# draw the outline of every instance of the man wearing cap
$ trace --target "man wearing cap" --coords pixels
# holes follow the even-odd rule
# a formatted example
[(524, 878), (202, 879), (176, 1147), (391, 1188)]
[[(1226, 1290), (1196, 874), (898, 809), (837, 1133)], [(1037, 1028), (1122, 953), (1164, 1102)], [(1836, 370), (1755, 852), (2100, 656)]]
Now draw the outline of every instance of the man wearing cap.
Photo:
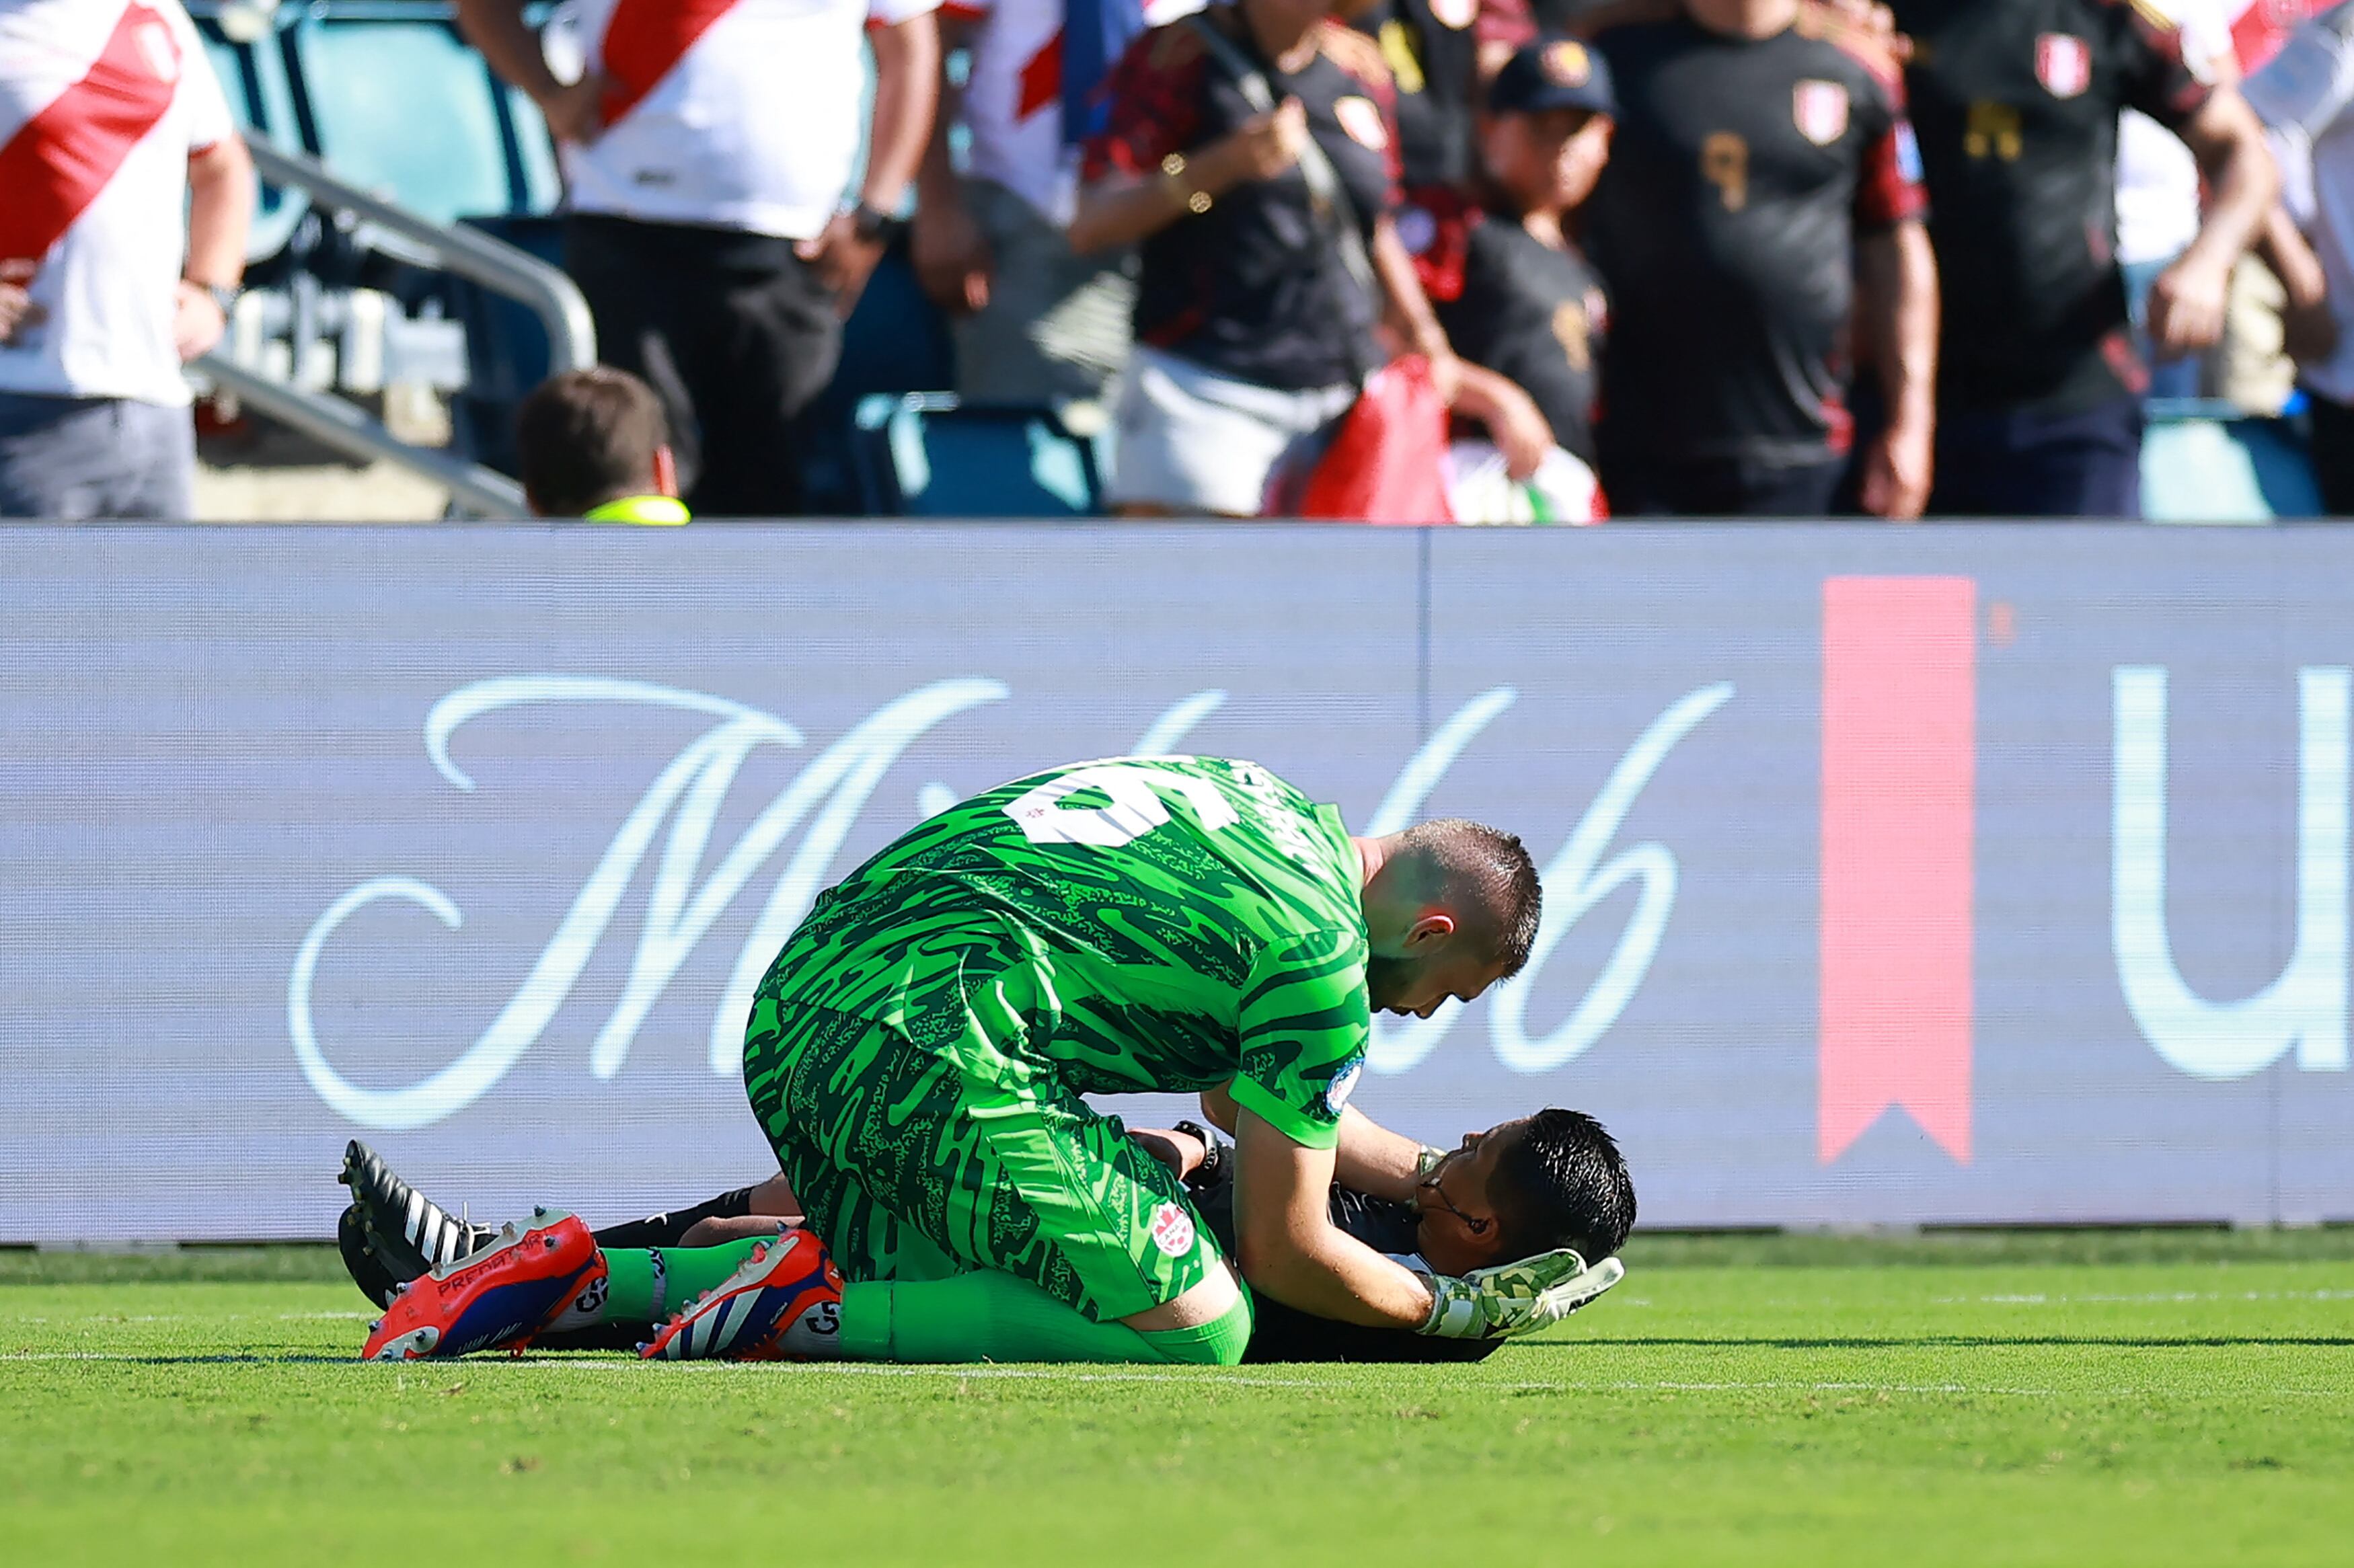
[(1596, 460), (1593, 425), (1606, 306), (1602, 280), (1564, 228), (1564, 219), (1585, 202), (1607, 160), (1616, 109), (1607, 67), (1595, 51), (1578, 41), (1555, 40), (1522, 48), (1509, 58), (1491, 84), (1476, 128), (1477, 167), (1470, 198), (1447, 187), (1416, 189), (1397, 222), (1449, 341), (1462, 358), (1504, 376), (1529, 392), (1550, 426), (1556, 444), (1590, 466)]

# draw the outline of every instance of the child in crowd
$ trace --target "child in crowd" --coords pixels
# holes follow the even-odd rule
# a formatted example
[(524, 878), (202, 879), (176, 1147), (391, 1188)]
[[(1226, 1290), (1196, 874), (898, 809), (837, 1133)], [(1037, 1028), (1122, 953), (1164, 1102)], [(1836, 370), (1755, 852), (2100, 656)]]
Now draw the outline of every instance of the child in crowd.
[(1572, 233), (1574, 216), (1594, 188), (1608, 156), (1617, 107), (1603, 58), (1579, 42), (1553, 38), (1514, 53), (1492, 81), (1478, 127), (1479, 166), (1470, 191), (1440, 188), (1412, 191), (1398, 226), (1448, 340), (1464, 359), (1500, 374), (1527, 390), (1549, 422), (1559, 451), (1527, 488), (1506, 485), (1499, 462), (1474, 442), (1458, 442), (1454, 492), (1461, 521), (1596, 521), (1606, 513), (1593, 479), (1594, 424), (1606, 303), (1600, 276), (1582, 254)]

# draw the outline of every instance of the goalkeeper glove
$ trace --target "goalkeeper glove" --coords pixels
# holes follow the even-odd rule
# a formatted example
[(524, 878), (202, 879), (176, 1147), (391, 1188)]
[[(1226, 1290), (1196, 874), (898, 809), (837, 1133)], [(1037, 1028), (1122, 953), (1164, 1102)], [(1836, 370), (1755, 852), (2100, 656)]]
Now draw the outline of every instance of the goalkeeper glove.
[(1561, 1320), (1618, 1282), (1626, 1269), (1615, 1256), (1589, 1267), (1574, 1249), (1561, 1249), (1513, 1263), (1476, 1270), (1462, 1277), (1422, 1274), (1434, 1297), (1430, 1314), (1418, 1331), (1426, 1335), (1455, 1339), (1508, 1338), (1532, 1333)]

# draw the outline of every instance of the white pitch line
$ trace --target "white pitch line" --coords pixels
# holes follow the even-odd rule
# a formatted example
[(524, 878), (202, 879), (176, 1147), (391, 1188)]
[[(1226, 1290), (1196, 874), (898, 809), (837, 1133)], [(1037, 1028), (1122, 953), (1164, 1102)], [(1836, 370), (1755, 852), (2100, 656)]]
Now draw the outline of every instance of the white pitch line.
[[(1220, 1373), (1205, 1368), (1198, 1374), (1117, 1371), (1075, 1372), (1048, 1367), (980, 1365), (899, 1366), (868, 1363), (781, 1368), (773, 1363), (698, 1361), (694, 1375), (821, 1377), (831, 1375), (1098, 1383), (1129, 1383), (1214, 1387), (1245, 1386), (1387, 1393), (1347, 1379), (1277, 1378)], [(1844, 1393), (2050, 1399), (2135, 1398), (2179, 1393), (2179, 1389), (2144, 1385), (2087, 1389), (2070, 1388), (1882, 1383), (1845, 1381), (1743, 1381), (1715, 1382), (1619, 1380), (1472, 1384), (1434, 1392), (1475, 1395), (1481, 1393), (1705, 1393), (1730, 1392)], [(127, 1352), (0, 1352), (0, 1363), (71, 1361), (269, 1365), (281, 1359), (242, 1352), (169, 1357)], [(512, 1359), (486, 1356), (464, 1361), (470, 1372), (500, 1368), (620, 1372), (646, 1363), (620, 1359)], [(2354, 1400), (2354, 1389), (2274, 1388), (2217, 1391), (2200, 1399), (2274, 1397)], [(323, 1364), (325, 1358), (305, 1357), (284, 1364)], [(408, 1369), (455, 1363), (398, 1363)], [(351, 1366), (369, 1365), (354, 1358)]]
[(2354, 1289), (2320, 1289), (2310, 1291), (2272, 1292), (2169, 1292), (2137, 1294), (2092, 1294), (2072, 1295), (2020, 1294), (1928, 1298), (1931, 1305), (1968, 1305), (1975, 1304), (2031, 1306), (2084, 1304), (2180, 1304), (2196, 1302), (2252, 1301), (2336, 1301), (2354, 1299)]

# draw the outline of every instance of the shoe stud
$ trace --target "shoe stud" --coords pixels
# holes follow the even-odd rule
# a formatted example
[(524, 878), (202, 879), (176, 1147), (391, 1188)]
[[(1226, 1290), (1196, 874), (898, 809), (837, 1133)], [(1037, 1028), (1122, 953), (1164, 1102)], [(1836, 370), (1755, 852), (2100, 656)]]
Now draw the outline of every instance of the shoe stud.
[(380, 1330), (383, 1325), (383, 1319), (379, 1318), (369, 1324), (367, 1330), (371, 1335)]

